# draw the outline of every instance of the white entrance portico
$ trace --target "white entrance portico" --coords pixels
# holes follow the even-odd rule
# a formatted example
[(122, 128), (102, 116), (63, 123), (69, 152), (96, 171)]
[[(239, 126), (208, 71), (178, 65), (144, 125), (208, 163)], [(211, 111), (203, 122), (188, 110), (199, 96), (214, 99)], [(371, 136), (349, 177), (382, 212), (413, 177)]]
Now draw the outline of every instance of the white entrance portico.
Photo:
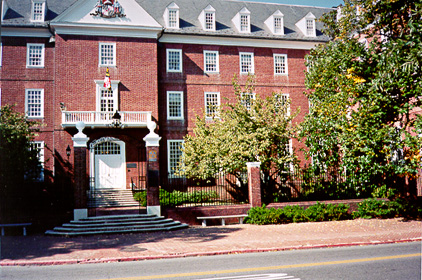
[(114, 137), (103, 137), (90, 143), (90, 176), (94, 178), (93, 182), (91, 184), (91, 188), (100, 189), (126, 189), (126, 176), (125, 165), (126, 161), (125, 152), (125, 143)]

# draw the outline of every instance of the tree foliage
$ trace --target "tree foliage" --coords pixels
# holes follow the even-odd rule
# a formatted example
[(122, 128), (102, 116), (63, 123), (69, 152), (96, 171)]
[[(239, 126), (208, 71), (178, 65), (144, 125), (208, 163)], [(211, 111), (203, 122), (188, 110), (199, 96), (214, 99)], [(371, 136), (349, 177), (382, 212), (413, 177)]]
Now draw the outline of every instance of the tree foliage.
[(35, 179), (39, 174), (41, 166), (38, 159), (38, 151), (32, 148), (31, 143), (37, 132), (37, 123), (26, 119), (25, 116), (14, 111), (13, 106), (9, 105), (4, 105), (0, 111), (0, 199), (2, 214), (5, 212), (8, 205), (12, 207), (15, 202), (13, 199), (16, 195), (25, 191), (23, 185), (25, 180)]
[(233, 80), (234, 91), (236, 98), (235, 103), (225, 103), (211, 121), (204, 115), (196, 117), (195, 126), (192, 135), (188, 135), (184, 138), (183, 153), (179, 172), (188, 177), (205, 179), (213, 177), (221, 172), (236, 175), (242, 182), (241, 174), (247, 170), (246, 162), (261, 162), (261, 169), (268, 181), (277, 182), (276, 178), (296, 160), (294, 154), (286, 148), (291, 138), (295, 137), (296, 129), (292, 122), (297, 113), (289, 114), (290, 101), (282, 98), (281, 94), (275, 93), (266, 98), (256, 97), (251, 97), (254, 90), (254, 76), (249, 76), (244, 89), (239, 85), (236, 76)]
[(418, 129), (422, 128), (420, 116), (415, 116), (412, 112), (421, 107), (422, 76), (422, 1), (398, 0), (345, 0), (345, 4), (341, 9), (341, 17), (334, 11), (324, 16), (322, 20), (327, 28), (323, 31), (333, 39), (329, 43), (319, 46), (312, 50), (308, 58), (310, 68), (306, 76), (306, 86), (310, 89), (307, 95), (312, 105), (311, 113), (306, 117), (301, 134), (305, 139), (309, 154), (317, 165), (324, 168), (333, 167), (355, 174), (356, 185), (361, 186), (363, 192), (370, 192), (377, 188), (385, 187), (385, 182), (395, 182), (396, 178), (415, 177), (421, 162), (420, 154), (421, 142)]

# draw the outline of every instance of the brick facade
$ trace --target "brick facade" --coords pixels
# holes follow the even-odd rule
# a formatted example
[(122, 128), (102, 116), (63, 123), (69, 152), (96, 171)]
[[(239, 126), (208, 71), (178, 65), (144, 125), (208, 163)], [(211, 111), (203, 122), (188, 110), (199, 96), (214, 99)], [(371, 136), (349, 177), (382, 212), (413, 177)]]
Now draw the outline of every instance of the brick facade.
[[(118, 84), (117, 110), (121, 112), (150, 112), (151, 120), (157, 124), (156, 133), (162, 138), (158, 149), (159, 159), (153, 167), (160, 172), (160, 176), (167, 176), (168, 164), (167, 140), (180, 140), (193, 130), (195, 115), (203, 112), (205, 108), (204, 92), (219, 92), (221, 105), (227, 97), (229, 102), (234, 101), (232, 80), (235, 74), (243, 86), (248, 75), (240, 75), (239, 52), (253, 53), (256, 82), (255, 93), (263, 98), (275, 91), (290, 94), (292, 112), (301, 109), (295, 121), (300, 122), (308, 111), (308, 101), (304, 93), (305, 56), (315, 44), (327, 42), (328, 38), (321, 34), (314, 38), (304, 37), (294, 25), (310, 11), (300, 11), (303, 16), (285, 14), (289, 32), (282, 36), (271, 34), (263, 22), (277, 10), (289, 8), (282, 5), (230, 3), (233, 15), (226, 19), (218, 18), (219, 24), (214, 33), (208, 33), (203, 42), (198, 38), (204, 34), (196, 21), (200, 11), (193, 19), (183, 19), (180, 30), (168, 30), (162, 18), (167, 4), (160, 0), (154, 1), (133, 0), (133, 7), (145, 9), (145, 16), (129, 18), (132, 11), (127, 11), (127, 19), (108, 19), (91, 16), (91, 11), (83, 5), (71, 5), (58, 0), (46, 0), (50, 11), (44, 22), (37, 23), (31, 22), (28, 16), (3, 19), (2, 26), (6, 31), (2, 37), (2, 62), (0, 70), (1, 104), (16, 104), (17, 111), (25, 113), (25, 89), (44, 89), (44, 117), (37, 120), (42, 124), (41, 131), (35, 140), (44, 142), (44, 166), (48, 173), (46, 180), (52, 183), (67, 181), (76, 182), (76, 176), (95, 177), (93, 150), (86, 151), (86, 174), (75, 174), (80, 171), (80, 151), (74, 148), (72, 138), (77, 132), (74, 124), (64, 125), (64, 112), (79, 112), (76, 122), (83, 112), (99, 112), (99, 88), (103, 83), (107, 67), (100, 66), (99, 57), (100, 43), (106, 43), (115, 45), (115, 65), (108, 66), (111, 81)], [(147, 148), (143, 139), (149, 132), (145, 121), (141, 125), (123, 128), (111, 128), (106, 125), (87, 125), (83, 131), (89, 139), (88, 146), (93, 142), (110, 137), (124, 143), (125, 152), (122, 162), (126, 180), (124, 184), (127, 189), (141, 176), (147, 176)], [(254, 27), (250, 34), (238, 34), (230, 20), (245, 5), (251, 10)], [(169, 120), (167, 109), (167, 91), (183, 91), (183, 120)], [(27, 68), (26, 63), (28, 43), (44, 43), (44, 68)], [(167, 49), (182, 49), (182, 73), (172, 73), (166, 70)], [(204, 73), (204, 51), (218, 51), (219, 73)], [(287, 75), (274, 75), (274, 54), (287, 55)], [(9, 0), (8, 4), (10, 9), (26, 15), (19, 0)], [(227, 3), (222, 0), (214, 3), (218, 17)], [(310, 8), (317, 17), (328, 9)], [(76, 191), (76, 206), (85, 203)], [(69, 146), (73, 155), (67, 157), (65, 149)], [(293, 145), (298, 151), (301, 145), (293, 140)], [(185, 12), (180, 14), (187, 17), (193, 16)], [(265, 19), (259, 17), (265, 11)], [(199, 26), (189, 26), (190, 22)]]

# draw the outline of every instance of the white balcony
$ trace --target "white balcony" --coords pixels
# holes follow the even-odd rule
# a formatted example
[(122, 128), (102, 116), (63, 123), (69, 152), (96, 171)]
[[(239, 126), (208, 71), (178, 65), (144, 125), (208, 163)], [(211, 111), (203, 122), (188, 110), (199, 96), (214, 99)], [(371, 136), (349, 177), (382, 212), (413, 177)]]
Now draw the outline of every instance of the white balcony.
[[(85, 111), (62, 111), (62, 127), (75, 127), (76, 123), (80, 121), (85, 123), (86, 127), (97, 128), (102, 128), (109, 127), (112, 122), (112, 118), (115, 112), (107, 112)], [(119, 111), (121, 118), (120, 120), (124, 128), (139, 127), (147, 127), (147, 125), (151, 120), (151, 112), (129, 112)]]

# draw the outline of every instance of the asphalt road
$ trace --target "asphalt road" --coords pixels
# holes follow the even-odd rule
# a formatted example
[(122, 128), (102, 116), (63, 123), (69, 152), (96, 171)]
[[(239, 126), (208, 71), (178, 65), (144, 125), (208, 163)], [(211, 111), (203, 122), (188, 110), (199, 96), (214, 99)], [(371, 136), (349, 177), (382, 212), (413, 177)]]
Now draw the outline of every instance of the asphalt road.
[(417, 280), (421, 279), (421, 242), (395, 244), (349, 247), (342, 247), (323, 249), (302, 250), (262, 253), (224, 255), (218, 256), (155, 260), (118, 263), (51, 266), (0, 267), (0, 279), (39, 280), (47, 279), (62, 280), (101, 280), (105, 279), (118, 280), (162, 279), (229, 280), (243, 280), (314, 279), (360, 279), (382, 280), (395, 279)]

